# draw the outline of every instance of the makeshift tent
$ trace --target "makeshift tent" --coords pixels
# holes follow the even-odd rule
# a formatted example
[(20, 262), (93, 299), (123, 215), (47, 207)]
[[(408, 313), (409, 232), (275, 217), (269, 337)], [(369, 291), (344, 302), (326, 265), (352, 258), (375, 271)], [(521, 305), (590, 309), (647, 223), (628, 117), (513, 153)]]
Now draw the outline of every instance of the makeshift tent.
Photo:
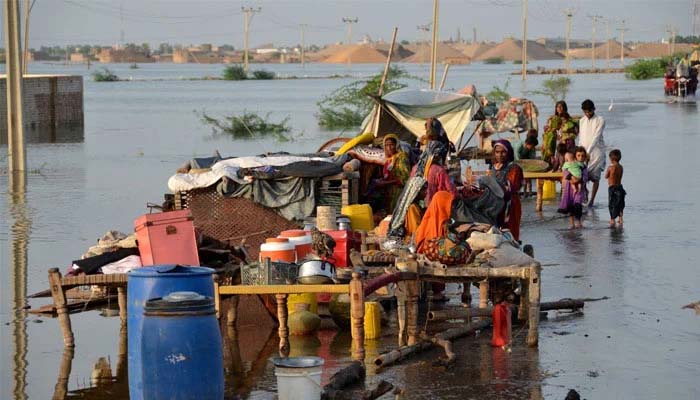
[(450, 140), (454, 143), (458, 143), (465, 129), (470, 122), (480, 106), (478, 100), (471, 96), (449, 92), (431, 90), (401, 89), (384, 95), (380, 98), (374, 97), (376, 104), (365, 120), (362, 127), (362, 133), (373, 132), (377, 138), (389, 133), (394, 133), (400, 136), (402, 140), (410, 141), (425, 135), (425, 122), (427, 118), (436, 117), (440, 120)]

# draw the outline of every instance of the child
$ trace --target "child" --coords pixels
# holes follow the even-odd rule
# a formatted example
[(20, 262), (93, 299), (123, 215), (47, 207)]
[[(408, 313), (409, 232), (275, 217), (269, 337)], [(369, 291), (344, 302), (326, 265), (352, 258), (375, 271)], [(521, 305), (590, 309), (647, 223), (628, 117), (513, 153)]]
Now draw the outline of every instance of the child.
[(619, 227), (623, 227), (623, 213), (625, 206), (625, 199), (626, 193), (621, 183), (623, 172), (623, 167), (619, 162), (621, 159), (621, 152), (619, 149), (615, 149), (609, 152), (610, 163), (611, 163), (606, 172), (605, 177), (608, 181), (609, 188), (608, 192), (609, 202), (609, 210), (611, 218), (609, 223), (611, 228), (615, 226), (615, 219), (618, 218)]
[[(583, 203), (587, 195), (586, 185), (588, 178), (588, 173), (587, 168), (584, 162), (587, 158), (587, 154), (584, 148), (579, 146), (575, 150), (575, 157), (577, 162), (581, 164), (580, 172), (581, 174), (578, 180), (579, 190), (575, 192), (573, 187), (575, 184), (574, 178), (568, 179), (563, 179), (562, 184), (562, 196), (558, 212), (569, 215), (570, 221), (570, 228), (582, 228)], [(572, 176), (570, 172), (566, 171), (563, 176)]]
[(567, 145), (564, 143), (558, 143), (556, 147), (556, 153), (552, 160), (552, 164), (551, 171), (554, 172), (560, 172), (565, 161), (565, 155), (567, 151)]
[(565, 155), (565, 161), (562, 167), (562, 171), (567, 172), (570, 174), (566, 179), (570, 179), (574, 193), (578, 193), (580, 191), (581, 185), (582, 170), (584, 166), (583, 162), (577, 161), (573, 152), (567, 151)]

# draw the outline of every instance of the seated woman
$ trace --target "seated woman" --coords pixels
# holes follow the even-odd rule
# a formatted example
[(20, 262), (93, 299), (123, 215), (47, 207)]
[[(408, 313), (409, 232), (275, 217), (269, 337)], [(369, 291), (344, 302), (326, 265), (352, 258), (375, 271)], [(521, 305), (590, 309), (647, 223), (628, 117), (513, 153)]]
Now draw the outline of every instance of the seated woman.
[[(398, 198), (409, 176), (410, 166), (407, 154), (400, 149), (398, 136), (393, 134), (389, 134), (383, 137), (383, 146), (385, 161), (382, 171), (382, 177), (373, 182), (374, 194), (377, 201), (375, 204), (375, 209), (382, 207), (389, 213), (393, 212)], [(383, 203), (382, 206), (377, 206), (376, 203)]]
[(426, 208), (430, 204), (433, 196), (440, 191), (447, 191), (454, 195), (458, 194), (454, 184), (450, 179), (446, 168), (445, 167), (445, 162), (448, 151), (447, 147), (440, 142), (432, 140), (428, 142), (424, 154), (428, 156), (425, 164), (419, 163), (412, 169), (411, 176), (415, 176), (420, 175), (424, 176), (427, 182), (426, 186), (425, 201)]
[(455, 151), (454, 146), (449, 139), (446, 132), (439, 119), (433, 117), (427, 119), (425, 123), (426, 134), (420, 139), (421, 143), (425, 145), (430, 141), (435, 141), (439, 142), (445, 146), (449, 151)]
[(523, 172), (520, 166), (514, 163), (514, 151), (509, 141), (505, 140), (498, 140), (493, 142), (493, 157), (489, 172), (493, 176), (503, 188), (506, 205), (501, 213), (499, 217), (499, 226), (510, 230), (515, 240), (519, 240), (520, 226), (522, 211), (521, 203), (519, 193), (523, 180)]

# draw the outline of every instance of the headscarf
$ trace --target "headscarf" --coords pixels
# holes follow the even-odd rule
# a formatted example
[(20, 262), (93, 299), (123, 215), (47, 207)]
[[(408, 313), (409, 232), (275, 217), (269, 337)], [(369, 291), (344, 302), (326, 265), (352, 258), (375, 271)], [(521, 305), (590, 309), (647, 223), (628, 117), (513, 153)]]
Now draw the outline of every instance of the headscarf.
[(555, 115), (558, 115), (556, 110), (557, 108), (557, 106), (561, 105), (562, 107), (563, 113), (568, 113), (568, 107), (566, 102), (562, 100), (555, 102)]
[(416, 169), (415, 176), (423, 176), (429, 169), (430, 164), (436, 159), (442, 160), (446, 158), (448, 151), (446, 146), (442, 143), (434, 140), (430, 140), (427, 144), (425, 149), (421, 155), (420, 159), (416, 165)]
[(384, 136), (382, 142), (383, 146), (385, 145), (387, 140), (392, 139), (395, 141), (396, 147), (397, 152), (402, 150), (400, 146), (400, 140), (398, 136), (395, 134), (391, 133)]
[(506, 151), (507, 152), (505, 164), (506, 166), (515, 160), (514, 151), (511, 144), (508, 140), (504, 139), (500, 139), (492, 142), (492, 146), (495, 152), (496, 148), (499, 146), (503, 147)]

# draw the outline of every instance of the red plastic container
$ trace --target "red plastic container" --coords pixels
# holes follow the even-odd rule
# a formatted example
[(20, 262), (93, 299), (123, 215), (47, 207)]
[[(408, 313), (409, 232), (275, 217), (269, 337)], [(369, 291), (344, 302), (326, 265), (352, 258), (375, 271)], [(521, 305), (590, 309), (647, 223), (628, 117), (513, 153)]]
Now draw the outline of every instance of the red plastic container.
[(494, 306), (492, 315), (493, 327), (491, 346), (500, 347), (510, 344), (511, 340), (511, 334), (512, 330), (511, 323), (511, 312), (509, 306), (505, 301)]
[(181, 210), (161, 213), (145, 214), (135, 220), (134, 225), (141, 259), (144, 266), (167, 264), (174, 264), (200, 266), (199, 261), (193, 219), (189, 210)]
[(343, 230), (327, 230), (323, 232), (331, 236), (335, 240), (336, 244), (333, 256), (335, 259), (335, 264), (336, 268), (346, 268), (351, 266), (349, 258), (350, 250), (354, 248), (359, 251), (361, 239), (359, 232)]

